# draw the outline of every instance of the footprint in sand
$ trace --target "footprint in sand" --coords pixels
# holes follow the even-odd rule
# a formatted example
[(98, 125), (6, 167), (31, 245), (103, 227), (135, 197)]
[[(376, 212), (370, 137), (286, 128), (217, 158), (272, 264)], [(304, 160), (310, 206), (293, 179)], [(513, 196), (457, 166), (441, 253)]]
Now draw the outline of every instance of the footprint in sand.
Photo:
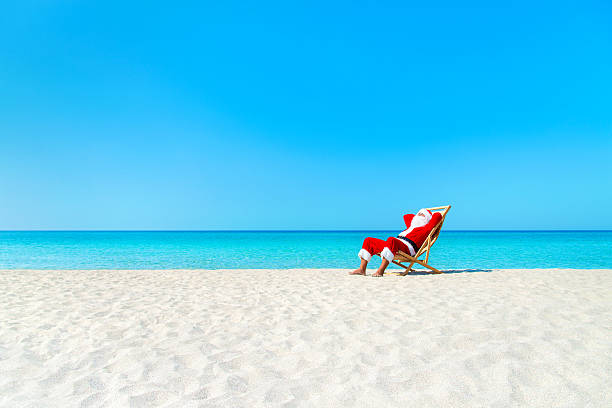
[(235, 394), (240, 394), (246, 392), (248, 388), (248, 381), (241, 377), (236, 375), (232, 375), (227, 378), (227, 389), (231, 392)]

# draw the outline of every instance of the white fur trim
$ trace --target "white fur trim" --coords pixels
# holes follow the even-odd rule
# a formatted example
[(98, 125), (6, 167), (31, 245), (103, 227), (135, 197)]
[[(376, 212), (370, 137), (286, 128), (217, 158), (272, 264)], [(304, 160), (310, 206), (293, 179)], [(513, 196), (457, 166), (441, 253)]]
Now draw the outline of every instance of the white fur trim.
[(387, 246), (382, 251), (380, 255), (382, 257), (390, 262), (394, 259), (394, 255)]
[(415, 250), (412, 245), (404, 241), (401, 241), (407, 246), (409, 250), (409, 254), (412, 256), (415, 256)]
[(357, 255), (361, 258), (369, 262), (370, 261), (372, 256), (369, 252), (362, 248)]

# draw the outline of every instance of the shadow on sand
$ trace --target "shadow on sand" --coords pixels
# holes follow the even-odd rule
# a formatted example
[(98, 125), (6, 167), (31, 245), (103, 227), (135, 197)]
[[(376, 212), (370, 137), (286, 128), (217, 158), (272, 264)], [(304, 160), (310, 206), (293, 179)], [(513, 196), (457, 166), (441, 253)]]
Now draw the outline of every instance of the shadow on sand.
[[(484, 272), (491, 272), (494, 270), (490, 269), (455, 269), (445, 270), (441, 269), (444, 275), (445, 274), (465, 273)], [(405, 276), (420, 275), (435, 275), (437, 274), (428, 273), (423, 270), (416, 270), (412, 272), (410, 272)], [(401, 272), (399, 271), (394, 271), (390, 271), (388, 272), (393, 273), (396, 274)]]

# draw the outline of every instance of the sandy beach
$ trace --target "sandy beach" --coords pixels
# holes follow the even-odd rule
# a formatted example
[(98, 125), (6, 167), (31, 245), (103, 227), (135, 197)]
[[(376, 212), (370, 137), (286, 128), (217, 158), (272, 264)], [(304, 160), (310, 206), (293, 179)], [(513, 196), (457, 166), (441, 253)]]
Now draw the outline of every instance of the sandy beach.
[(442, 407), (458, 406), (603, 407), (612, 403), (612, 270), (547, 270), (464, 271), (439, 275), (387, 276), (381, 279), (346, 275), (346, 270), (14, 271), (0, 271), (0, 407), (54, 406), (209, 407), (271, 406)]

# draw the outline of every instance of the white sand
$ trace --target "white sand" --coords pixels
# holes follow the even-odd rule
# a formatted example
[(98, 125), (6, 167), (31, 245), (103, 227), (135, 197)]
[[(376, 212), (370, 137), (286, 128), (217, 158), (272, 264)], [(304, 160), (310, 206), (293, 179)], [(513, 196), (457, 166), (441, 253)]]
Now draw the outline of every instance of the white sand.
[(0, 271), (0, 406), (136, 406), (206, 407), (210, 406), (419, 407), (473, 406), (586, 407), (612, 407), (612, 270), (508, 270), (381, 278), (350, 276), (339, 270), (232, 270), (228, 271)]

